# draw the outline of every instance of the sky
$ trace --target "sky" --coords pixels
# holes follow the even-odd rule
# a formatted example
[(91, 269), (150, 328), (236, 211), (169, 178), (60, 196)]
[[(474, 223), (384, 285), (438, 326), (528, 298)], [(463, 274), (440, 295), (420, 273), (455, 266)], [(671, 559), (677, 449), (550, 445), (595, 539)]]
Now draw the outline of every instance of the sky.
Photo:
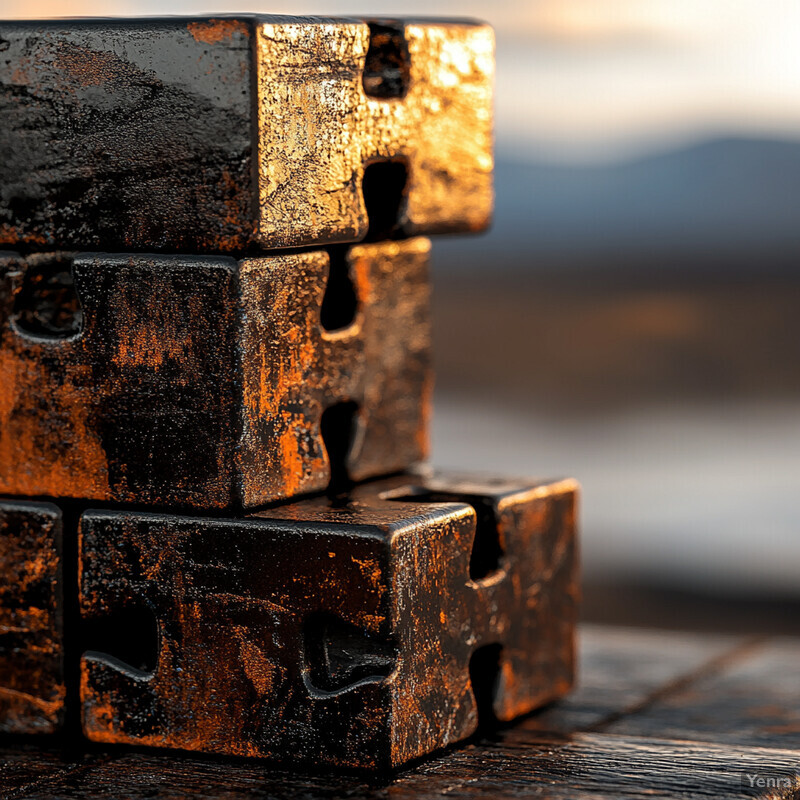
[(30, 18), (52, 16), (147, 15), (261, 12), (339, 15), (363, 13), (391, 15), (402, 8), (402, 15), (473, 16), (493, 23), (498, 37), (496, 115), (498, 151), (515, 159), (602, 163), (622, 161), (719, 135), (735, 135), (800, 139), (800, 3), (795, 0), (543, 0), (478, 2), (474, 0), (307, 0), (302, 4), (280, 0), (267, 4), (254, 0), (3, 0), (4, 18)]

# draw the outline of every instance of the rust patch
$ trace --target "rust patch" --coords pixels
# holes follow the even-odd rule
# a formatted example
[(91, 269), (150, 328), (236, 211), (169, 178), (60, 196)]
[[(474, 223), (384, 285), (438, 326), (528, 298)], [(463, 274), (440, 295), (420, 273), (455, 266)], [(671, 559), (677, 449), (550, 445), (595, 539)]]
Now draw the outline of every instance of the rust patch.
[(233, 399), (218, 390), (236, 375), (229, 332), (235, 325), (235, 300), (228, 291), (232, 273), (225, 261), (192, 271), (191, 265), (169, 257), (156, 263), (146, 257), (69, 257), (82, 308), (83, 324), (79, 333), (66, 338), (46, 338), (21, 331), (14, 318), (20, 281), (14, 276), (34, 267), (37, 261), (56, 256), (34, 256), (26, 258), (0, 258), (0, 276), (8, 298), (0, 322), (0, 493), (186, 506), (195, 502), (221, 506), (231, 505)]
[(187, 29), (196, 41), (211, 45), (230, 40), (236, 33), (249, 38), (249, 27), (243, 20), (227, 19), (212, 19), (204, 22), (191, 22), (187, 24)]
[(68, 270), (70, 258), (62, 253), (46, 256), (32, 256), (26, 261), (13, 257), (0, 258), (0, 293), (5, 298), (0, 313), (0, 493), (36, 496), (101, 498), (107, 495), (107, 460), (93, 422), (91, 370), (76, 356), (74, 339), (27, 334), (17, 327), (17, 317), (28, 312), (34, 317), (37, 309), (23, 309), (16, 303), (24, 283), (22, 277), (27, 269), (35, 270), (40, 262), (66, 262)]
[[(404, 469), (423, 460), (427, 451), (430, 392), (431, 383), (428, 260), (430, 245), (426, 239), (353, 246), (346, 256), (358, 300), (358, 310), (352, 325), (329, 334), (320, 321), (329, 261), (327, 254), (317, 253), (245, 260), (242, 264), (241, 283), (247, 311), (243, 328), (243, 446), (239, 452), (245, 508), (300, 494), (324, 490), (334, 474), (341, 473), (356, 481)], [(358, 407), (353, 441), (339, 464), (332, 464), (322, 436), (321, 421), (324, 410), (340, 402), (352, 402)]]
[[(320, 323), (329, 256), (321, 251), (243, 260), (134, 255), (0, 256), (0, 493), (142, 503), (178, 508), (239, 510), (327, 488), (334, 471), (359, 480), (405, 469), (421, 461), (426, 454), (431, 382), (427, 239), (354, 246), (347, 256), (359, 297), (359, 310), (353, 325), (329, 334)], [(21, 300), (26, 273), (48, 258), (72, 267), (80, 312), (70, 296), (65, 310), (53, 306), (62, 294), (30, 292)], [(357, 405), (355, 441), (330, 463), (320, 423), (327, 408), (344, 400)], [(20, 315), (43, 324), (69, 319), (68, 310), (83, 321), (75, 334), (48, 338), (20, 328)], [(44, 309), (22, 307), (43, 298)]]
[[(82, 88), (93, 87), (101, 87), (111, 83), (123, 83), (131, 78), (131, 70), (128, 63), (112, 53), (89, 49), (85, 49), (64, 44), (55, 48), (53, 54), (53, 67), (62, 74), (59, 88), (66, 89), (71, 86)], [(27, 84), (35, 84), (37, 64), (33, 62), (29, 67)], [(18, 81), (21, 76), (14, 76)]]

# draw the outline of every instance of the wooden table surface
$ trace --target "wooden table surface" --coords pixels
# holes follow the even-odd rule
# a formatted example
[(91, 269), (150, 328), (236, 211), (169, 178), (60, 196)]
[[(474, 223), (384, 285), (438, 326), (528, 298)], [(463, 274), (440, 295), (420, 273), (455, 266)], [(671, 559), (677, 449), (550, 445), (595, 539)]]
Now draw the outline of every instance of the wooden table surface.
[(276, 769), (262, 763), (107, 749), (68, 753), (42, 744), (5, 741), (0, 746), (0, 797), (9, 799), (100, 798), (118, 800), (186, 800), (257, 798), (304, 800), (311, 798), (575, 798), (800, 798), (800, 790), (750, 789), (747, 774), (768, 780), (784, 779), (800, 770), (800, 639), (710, 635), (587, 626), (581, 630), (581, 675), (578, 689), (566, 700), (488, 738), (473, 741), (383, 779), (352, 774), (312, 775)]

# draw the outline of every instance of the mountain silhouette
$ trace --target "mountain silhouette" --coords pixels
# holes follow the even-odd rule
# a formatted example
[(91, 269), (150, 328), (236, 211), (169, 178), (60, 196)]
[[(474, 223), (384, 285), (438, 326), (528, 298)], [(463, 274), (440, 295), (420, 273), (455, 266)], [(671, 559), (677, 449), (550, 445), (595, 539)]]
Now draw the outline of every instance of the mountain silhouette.
[(517, 163), (499, 158), (496, 170), (496, 215), (492, 232), (478, 239), (441, 242), (433, 251), (442, 269), (472, 269), (529, 270), (606, 265), (616, 262), (629, 266), (656, 264), (681, 268), (793, 268), (800, 265), (800, 141), (735, 138), (719, 138), (661, 154), (617, 164), (599, 165), (565, 165), (543, 162)]

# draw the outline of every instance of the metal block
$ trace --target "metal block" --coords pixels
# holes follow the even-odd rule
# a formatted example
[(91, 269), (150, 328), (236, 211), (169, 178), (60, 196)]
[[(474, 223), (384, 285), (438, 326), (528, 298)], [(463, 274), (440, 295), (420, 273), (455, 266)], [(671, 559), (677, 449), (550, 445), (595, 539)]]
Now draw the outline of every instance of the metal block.
[(0, 493), (156, 505), (168, 508), (236, 510), (325, 489), (331, 481), (360, 480), (402, 470), (425, 459), (431, 387), (427, 239), (356, 245), (346, 251), (312, 251), (247, 259), (89, 254), (0, 258)]
[(15, 734), (42, 734), (55, 732), (63, 722), (65, 695), (63, 670), (62, 541), (63, 528), (61, 512), (51, 504), (0, 500), (0, 732)]
[(359, 241), (370, 231), (370, 237), (482, 230), (491, 214), (493, 33), (486, 25), (459, 21), (373, 20), (244, 16), (215, 19), (66, 20), (0, 23), (0, 244), (9, 247), (215, 253)]
[(80, 665), (84, 733), (92, 741), (144, 745), (369, 769), (390, 768), (470, 736), (483, 721), (509, 720), (563, 695), (573, 682), (577, 583), (574, 481), (525, 483), (442, 475), (429, 477), (401, 477), (366, 485), (334, 500), (319, 498), (282, 506), (242, 519), (205, 519), (130, 512), (85, 512), (80, 523), (81, 611), (87, 621), (106, 619), (111, 625), (118, 610), (136, 602), (144, 618), (140, 650), (151, 653), (149, 669), (128, 667), (99, 640)]

